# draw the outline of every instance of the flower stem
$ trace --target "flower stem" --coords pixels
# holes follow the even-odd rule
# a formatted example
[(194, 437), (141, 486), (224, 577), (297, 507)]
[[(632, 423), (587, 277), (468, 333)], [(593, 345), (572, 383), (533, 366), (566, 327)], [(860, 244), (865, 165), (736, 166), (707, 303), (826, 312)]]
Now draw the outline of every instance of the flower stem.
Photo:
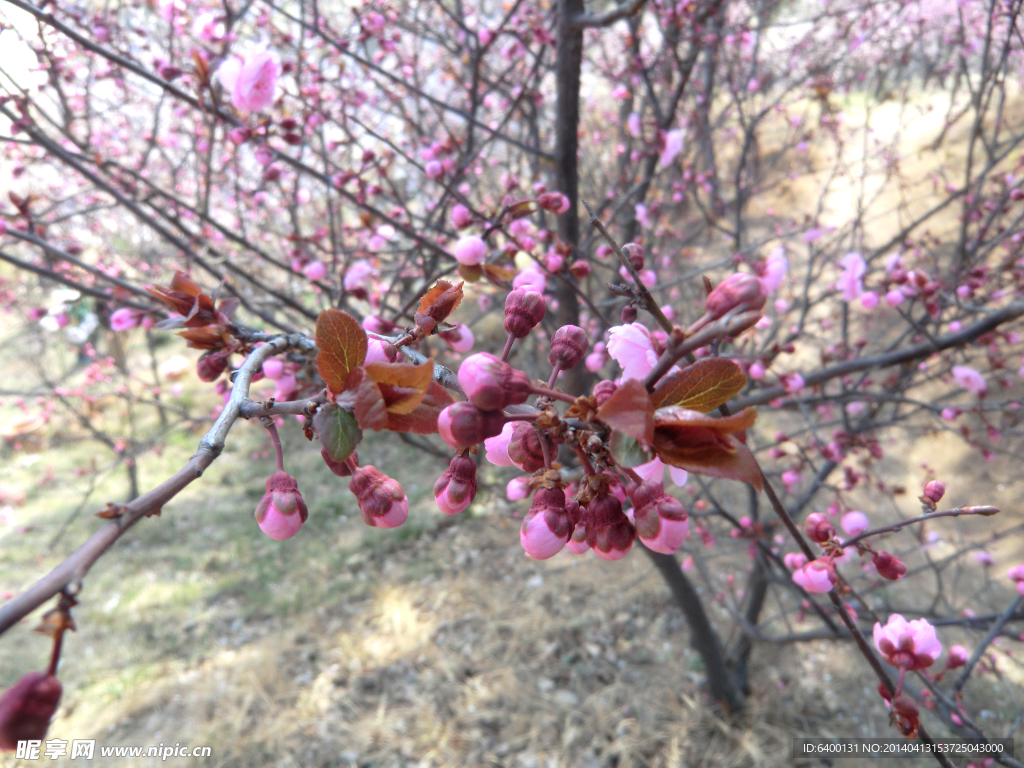
[(276, 468), (278, 472), (283, 472), (283, 453), (280, 439), (276, 425), (272, 418), (266, 418), (261, 420), (268, 432), (275, 451), (276, 459)]
[(576, 398), (570, 395), (548, 388), (543, 387), (531, 386), (529, 391), (535, 394), (570, 403), (575, 403)]
[(513, 344), (516, 339), (516, 335), (509, 333), (504, 349), (501, 356), (501, 361), (506, 361), (511, 351)]

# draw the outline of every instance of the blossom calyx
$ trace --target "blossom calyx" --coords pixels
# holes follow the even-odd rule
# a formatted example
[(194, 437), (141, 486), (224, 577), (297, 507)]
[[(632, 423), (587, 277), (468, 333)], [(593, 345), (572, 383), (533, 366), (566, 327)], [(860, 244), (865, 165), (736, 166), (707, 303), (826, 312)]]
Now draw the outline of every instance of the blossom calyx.
[(449, 466), (434, 484), (433, 489), (435, 500), (439, 509), (446, 514), (454, 515), (463, 511), (473, 502), (477, 489), (477, 465), (470, 457), (459, 454), (452, 459)]
[(589, 343), (586, 332), (580, 327), (573, 325), (565, 325), (558, 329), (552, 337), (549, 363), (553, 366), (557, 366), (562, 370), (569, 370), (579, 363), (586, 353)]
[(443, 439), (453, 447), (458, 448), (470, 447), (501, 433), (506, 417), (499, 411), (487, 411), (481, 410), (468, 401), (460, 401), (442, 410), (438, 417), (438, 430)]
[(298, 490), (295, 478), (282, 471), (277, 471), (266, 480), (266, 491), (255, 511), (255, 517), (262, 531), (275, 540), (287, 540), (298, 532), (308, 517), (307, 508)]
[(506, 332), (513, 335), (517, 338), (523, 338), (542, 321), (546, 312), (546, 305), (543, 295), (537, 291), (526, 288), (515, 288), (507, 295), (505, 303), (504, 328)]
[(628, 489), (627, 493), (633, 505), (636, 534), (649, 549), (665, 554), (671, 554), (679, 548), (689, 533), (688, 514), (683, 504), (665, 492), (661, 484), (650, 479)]
[(350, 491), (355, 495), (364, 522), (371, 527), (384, 528), (393, 528), (401, 526), (408, 518), (408, 502), (404, 490), (399, 482), (389, 477), (371, 465), (354, 469), (349, 486)]
[(0, 750), (16, 750), (19, 741), (44, 740), (51, 719), (57, 709), (62, 693), (62, 685), (55, 676), (41, 672), (32, 672), (26, 674), (0, 697)]
[(524, 403), (529, 396), (531, 383), (528, 375), (489, 353), (477, 353), (469, 357), (461, 364), (458, 374), (458, 380), (470, 402), (479, 409), (486, 411), (498, 411), (510, 405)]

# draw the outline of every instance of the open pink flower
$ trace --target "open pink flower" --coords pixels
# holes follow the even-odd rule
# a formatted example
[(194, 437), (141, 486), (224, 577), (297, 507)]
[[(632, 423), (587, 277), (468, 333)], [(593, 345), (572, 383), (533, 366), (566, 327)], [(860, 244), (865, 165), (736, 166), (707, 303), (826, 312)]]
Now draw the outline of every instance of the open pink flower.
[(837, 580), (834, 565), (826, 558), (819, 558), (808, 563), (800, 569), (793, 572), (792, 577), (793, 581), (810, 593), (822, 594), (831, 591)]
[(639, 322), (627, 325), (617, 326), (610, 329), (606, 352), (623, 368), (623, 379), (643, 379), (655, 365), (658, 359), (648, 329)]
[(142, 317), (141, 313), (129, 308), (121, 308), (112, 313), (110, 320), (111, 328), (115, 331), (125, 331), (132, 330), (140, 324)]
[(975, 394), (981, 396), (985, 394), (987, 390), (985, 379), (977, 370), (964, 366), (953, 366), (952, 373), (955, 381), (958, 385)]
[(249, 112), (260, 112), (270, 107), (273, 103), (277, 80), (281, 69), (280, 59), (276, 53), (261, 48), (244, 55), (235, 54), (226, 59), (217, 70), (216, 76), (226, 90), (231, 93), (232, 105), (237, 109)]
[(767, 258), (761, 278), (762, 287), (766, 295), (771, 295), (776, 291), (785, 277), (788, 270), (788, 259), (786, 258), (784, 249), (781, 246), (774, 249)]
[(901, 614), (892, 614), (884, 627), (876, 621), (873, 631), (875, 646), (891, 665), (912, 670), (922, 669), (931, 666), (941, 653), (942, 647), (937, 638), (935, 628), (923, 618), (908, 622)]
[(668, 167), (683, 149), (684, 138), (684, 134), (682, 130), (677, 129), (669, 131), (664, 134), (664, 146), (659, 157), (659, 165), (662, 169)]
[(848, 302), (855, 301), (864, 291), (862, 279), (866, 269), (866, 263), (859, 253), (848, 253), (843, 258), (841, 262), (844, 268), (837, 282), (837, 288), (841, 291), (843, 300)]
[(364, 259), (360, 259), (352, 263), (348, 268), (345, 273), (343, 284), (345, 290), (350, 292), (359, 289), (365, 289), (365, 283), (374, 275), (375, 271), (370, 262)]

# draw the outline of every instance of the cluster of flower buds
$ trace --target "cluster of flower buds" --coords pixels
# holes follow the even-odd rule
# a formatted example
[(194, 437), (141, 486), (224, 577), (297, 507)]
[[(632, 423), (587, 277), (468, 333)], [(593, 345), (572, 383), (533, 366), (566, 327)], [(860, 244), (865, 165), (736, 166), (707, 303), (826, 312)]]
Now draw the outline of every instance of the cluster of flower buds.
[(262, 531), (275, 540), (287, 540), (294, 536), (301, 528), (308, 517), (307, 508), (298, 490), (295, 478), (282, 471), (277, 471), (266, 480), (266, 491), (255, 511), (255, 517)]
[(62, 685), (54, 675), (42, 672), (32, 672), (25, 675), (0, 698), (0, 750), (15, 750), (21, 741), (40, 741), (45, 737), (50, 721), (55, 713), (62, 695)]
[(403, 525), (408, 517), (409, 505), (404, 491), (400, 483), (384, 474), (371, 465), (353, 469), (349, 488), (356, 498), (364, 522), (371, 527), (386, 528), (394, 528)]

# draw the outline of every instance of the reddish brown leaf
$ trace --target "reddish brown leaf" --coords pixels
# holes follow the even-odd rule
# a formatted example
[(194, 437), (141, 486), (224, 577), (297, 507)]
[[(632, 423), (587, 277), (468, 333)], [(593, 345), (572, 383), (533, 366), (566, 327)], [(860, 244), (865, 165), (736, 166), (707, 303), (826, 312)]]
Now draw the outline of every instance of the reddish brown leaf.
[(215, 330), (208, 328), (197, 328), (179, 332), (177, 335), (187, 340), (189, 348), (209, 350), (215, 350), (225, 347), (228, 343), (223, 334)]
[(411, 413), (422, 402), (433, 375), (433, 362), (428, 360), (418, 366), (403, 364), (372, 363), (365, 366), (366, 373), (377, 385), (383, 397), (388, 413), (403, 415)]
[(176, 271), (170, 285), (170, 291), (180, 292), (193, 297), (201, 295), (202, 291), (201, 287), (196, 283), (179, 271)]
[(320, 313), (316, 324), (315, 339), (319, 352), (316, 359), (318, 371), (332, 393), (337, 394), (343, 391), (345, 381), (349, 373), (364, 362), (368, 346), (366, 333), (355, 318), (341, 310), (329, 309)]
[(350, 372), (344, 384), (344, 391), (336, 397), (336, 402), (339, 406), (350, 407), (360, 428), (381, 431), (387, 427), (388, 417), (386, 405), (382, 394), (378, 386), (369, 376), (364, 368), (360, 366)]
[(757, 415), (755, 409), (747, 409), (729, 417), (716, 419), (696, 411), (676, 406), (670, 406), (656, 410), (653, 447), (659, 458), (668, 464), (701, 474), (744, 481), (761, 491), (762, 485), (760, 468), (751, 453), (742, 442), (743, 431), (753, 425)]
[(677, 373), (664, 377), (651, 396), (655, 408), (677, 405), (692, 410), (708, 413), (726, 402), (742, 390), (746, 384), (747, 378), (738, 365), (731, 360), (720, 358), (702, 359)]
[(440, 280), (422, 298), (415, 316), (416, 325), (429, 333), (437, 323), (444, 321), (449, 314), (457, 308), (463, 297), (463, 283), (454, 285), (444, 280)]
[(627, 379), (597, 411), (597, 417), (607, 425), (635, 439), (650, 443), (653, 437), (654, 421), (654, 407), (643, 383), (636, 379)]
[(499, 281), (512, 281), (516, 274), (514, 269), (502, 266), (487, 264), (483, 265), (483, 269), (489, 277)]
[(420, 405), (410, 413), (404, 415), (392, 413), (388, 414), (387, 430), (397, 432), (407, 432), (411, 431), (418, 434), (437, 434), (437, 422), (440, 411), (454, 402), (446, 390), (435, 381), (431, 381)]

